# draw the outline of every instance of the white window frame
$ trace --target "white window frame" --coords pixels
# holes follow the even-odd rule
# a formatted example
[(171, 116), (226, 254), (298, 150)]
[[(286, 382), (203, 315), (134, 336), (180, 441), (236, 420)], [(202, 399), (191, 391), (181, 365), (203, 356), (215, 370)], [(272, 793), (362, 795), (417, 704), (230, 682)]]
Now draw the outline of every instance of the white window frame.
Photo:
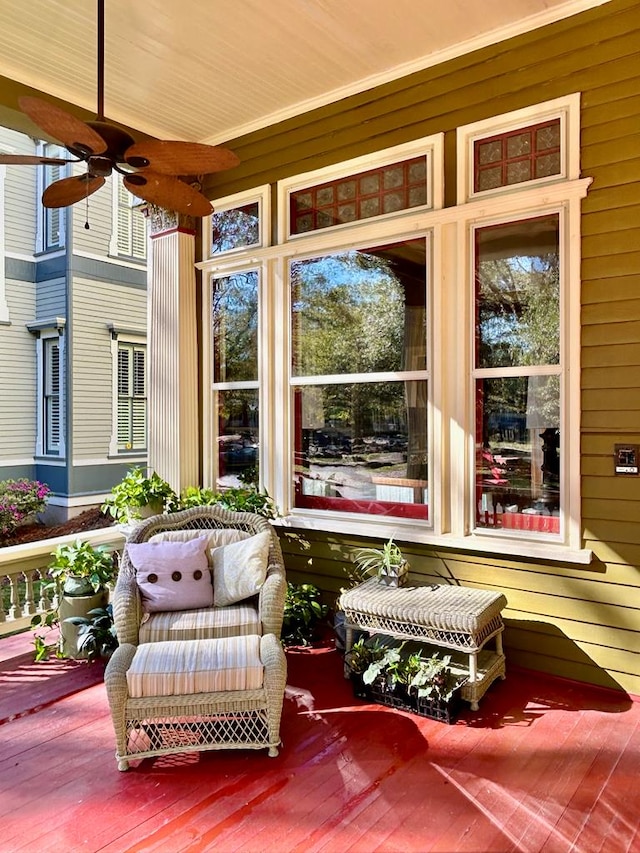
[(214, 204), (214, 213), (218, 214), (253, 203), (258, 203), (259, 217), (259, 237), (256, 243), (217, 253), (212, 253), (210, 236), (212, 227), (212, 216), (205, 217), (202, 221), (202, 257), (216, 260), (246, 253), (259, 248), (269, 246), (270, 242), (271, 200), (271, 191), (269, 185), (263, 185), (249, 192), (238, 193), (217, 199)]
[[(50, 253), (64, 250), (66, 243), (66, 222), (67, 212), (65, 208), (46, 209), (41, 202), (42, 193), (50, 184), (45, 180), (47, 165), (38, 166), (36, 181), (37, 201), (36, 210), (36, 252)], [(65, 149), (55, 144), (41, 141), (37, 143), (36, 154), (43, 157), (58, 157), (63, 158), (69, 154)], [(59, 218), (59, 239), (57, 243), (50, 242), (48, 232), (50, 218), (56, 214)], [(69, 165), (60, 163), (60, 179), (67, 177), (69, 173)]]
[[(579, 95), (553, 102), (555, 111), (565, 103), (566, 175), (549, 180), (530, 181), (468, 199), (468, 169), (460, 179), (465, 190), (454, 207), (442, 208), (443, 182), (435, 178), (433, 209), (417, 208), (288, 238), (288, 193), (295, 188), (332, 179), (358, 169), (374, 168), (380, 161), (394, 162), (416, 151), (416, 145), (395, 148), (371, 158), (363, 158), (278, 183), (279, 244), (251, 251), (234, 259), (219, 256), (196, 265), (206, 273), (227, 274), (250, 263), (264, 265), (263, 338), (259, 356), (265, 371), (261, 379), (261, 469), (263, 484), (284, 515), (279, 524), (359, 536), (387, 536), (439, 547), (586, 564), (593, 553), (582, 546), (580, 511), (580, 399), (579, 376), (580, 350), (580, 239), (581, 205), (592, 179), (579, 179)], [(423, 235), (432, 234), (430, 310), (429, 514), (432, 526), (414, 520), (293, 508), (293, 434), (290, 388), (290, 329), (286, 266), (291, 259)], [(565, 520), (559, 536), (546, 537), (518, 530), (518, 535), (472, 530), (471, 497), (474, 493), (474, 463), (475, 435), (472, 346), (474, 333), (472, 228), (500, 221), (545, 215), (561, 212), (562, 313), (564, 404), (561, 424), (564, 452), (561, 458)], [(483, 136), (494, 134), (517, 118), (525, 125), (538, 123), (549, 116), (549, 103), (481, 124)], [(458, 137), (458, 165), (466, 163), (474, 135), (468, 131), (480, 124), (461, 128)], [(434, 175), (443, 175), (436, 145), (433, 160)], [(211, 412), (204, 414), (212, 427)], [(211, 342), (205, 341), (207, 357)]]
[[(123, 458), (133, 461), (140, 461), (146, 459), (149, 439), (148, 430), (148, 417), (149, 413), (148, 398), (148, 349), (146, 335), (140, 331), (120, 328), (113, 324), (109, 324), (108, 328), (111, 334), (112, 384), (112, 425), (109, 449), (109, 456)], [(145, 448), (138, 448), (124, 449), (119, 446), (118, 437), (118, 403), (119, 395), (118, 372), (119, 350), (121, 346), (144, 347), (145, 351), (145, 368), (146, 410), (145, 414), (146, 424)]]
[(366, 171), (373, 170), (421, 155), (426, 155), (426, 180), (427, 202), (423, 205), (350, 223), (344, 223), (313, 231), (313, 236), (319, 231), (330, 233), (335, 241), (335, 231), (345, 230), (349, 232), (355, 227), (364, 223), (394, 220), (399, 216), (415, 215), (421, 211), (442, 209), (444, 201), (444, 185), (443, 181), (444, 167), (444, 134), (437, 134), (356, 158), (328, 167), (301, 174), (278, 182), (278, 209), (280, 213), (278, 224), (278, 242), (283, 244), (289, 241), (301, 241), (309, 238), (309, 234), (291, 234), (291, 227), (289, 211), (289, 198), (292, 193), (312, 186), (346, 177)]
[[(148, 231), (145, 218), (141, 213), (139, 228), (144, 232), (141, 241), (144, 247), (143, 251), (135, 251), (136, 245), (134, 230), (136, 207), (143, 207), (144, 203), (130, 192), (123, 184), (123, 176), (116, 174), (111, 177), (112, 193), (112, 218), (111, 237), (109, 245), (109, 252), (110, 256), (146, 263), (148, 256)], [(129, 219), (126, 234), (121, 226), (120, 211), (126, 209), (129, 213)], [(120, 191), (127, 194), (128, 205), (120, 204)], [(126, 251), (121, 247), (123, 242), (127, 243)]]
[[(580, 93), (559, 98), (457, 128), (457, 193), (458, 205), (477, 198), (521, 191), (533, 185), (542, 186), (560, 181), (575, 180), (580, 177)], [(560, 119), (561, 159), (560, 173), (520, 183), (479, 191), (474, 191), (474, 143), (483, 139), (556, 119)]]

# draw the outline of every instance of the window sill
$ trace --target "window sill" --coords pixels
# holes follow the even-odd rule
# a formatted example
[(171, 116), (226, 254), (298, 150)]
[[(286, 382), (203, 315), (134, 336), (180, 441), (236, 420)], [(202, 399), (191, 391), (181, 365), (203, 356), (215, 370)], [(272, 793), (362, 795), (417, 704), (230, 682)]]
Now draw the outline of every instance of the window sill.
[(510, 559), (521, 557), (525, 559), (587, 565), (592, 561), (593, 553), (590, 549), (571, 548), (558, 542), (527, 539), (518, 536), (506, 537), (473, 534), (463, 537), (446, 534), (433, 534), (414, 525), (402, 523), (401, 519), (387, 519), (384, 525), (380, 517), (362, 518), (347, 517), (343, 519), (333, 516), (307, 515), (299, 512), (277, 519), (273, 522), (278, 527), (300, 530), (313, 530), (321, 532), (341, 533), (351, 536), (379, 538), (392, 536), (397, 540), (425, 545), (438, 549), (443, 548), (486, 555), (498, 555)]

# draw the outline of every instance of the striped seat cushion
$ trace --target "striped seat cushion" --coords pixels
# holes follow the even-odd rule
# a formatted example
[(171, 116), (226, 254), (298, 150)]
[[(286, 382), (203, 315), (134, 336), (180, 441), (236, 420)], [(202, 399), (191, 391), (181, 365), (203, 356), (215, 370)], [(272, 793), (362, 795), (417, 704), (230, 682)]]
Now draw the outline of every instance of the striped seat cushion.
[(182, 611), (174, 611), (145, 614), (139, 629), (139, 643), (145, 643), (168, 641), (216, 639), (228, 637), (243, 636), (263, 633), (256, 603), (245, 601), (225, 607), (210, 607), (202, 609)]
[(217, 640), (193, 640), (144, 644), (137, 647), (132, 663), (126, 675), (128, 689), (130, 697), (180, 696), (201, 693), (253, 690), (261, 688), (263, 681), (263, 668), (260, 656), (260, 637), (254, 635), (245, 637), (234, 637)]

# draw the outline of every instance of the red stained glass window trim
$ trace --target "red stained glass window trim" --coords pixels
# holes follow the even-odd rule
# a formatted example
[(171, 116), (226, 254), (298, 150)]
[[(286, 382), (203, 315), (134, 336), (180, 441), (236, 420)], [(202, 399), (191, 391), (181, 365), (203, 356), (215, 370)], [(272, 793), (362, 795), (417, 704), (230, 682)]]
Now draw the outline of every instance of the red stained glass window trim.
[(548, 177), (561, 173), (561, 136), (560, 119), (556, 118), (539, 124), (476, 140), (474, 144), (474, 192), (481, 192)]
[(418, 157), (359, 173), (350, 175), (292, 192), (290, 196), (290, 219), (292, 235), (307, 233), (342, 224), (355, 222), (370, 218), (427, 205), (427, 171), (426, 156)]

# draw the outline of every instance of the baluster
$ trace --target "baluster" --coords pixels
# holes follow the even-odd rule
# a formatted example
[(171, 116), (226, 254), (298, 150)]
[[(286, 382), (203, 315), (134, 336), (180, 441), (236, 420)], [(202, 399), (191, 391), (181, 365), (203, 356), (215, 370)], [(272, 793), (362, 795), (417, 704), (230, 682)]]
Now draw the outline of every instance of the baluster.
[(4, 607), (4, 594), (5, 582), (8, 576), (2, 576), (0, 584), (0, 623), (6, 622), (6, 613)]
[(19, 593), (19, 575), (9, 575), (10, 587), (10, 605), (8, 615), (9, 622), (15, 620), (20, 616)]
[(40, 582), (40, 597), (38, 603), (38, 613), (44, 613), (51, 609), (52, 609), (52, 604), (49, 594), (48, 586), (49, 582), (46, 572), (40, 570), (38, 574)]
[(25, 596), (22, 609), (22, 616), (33, 616), (37, 611), (34, 596), (34, 583), (33, 572), (24, 572), (25, 584)]

